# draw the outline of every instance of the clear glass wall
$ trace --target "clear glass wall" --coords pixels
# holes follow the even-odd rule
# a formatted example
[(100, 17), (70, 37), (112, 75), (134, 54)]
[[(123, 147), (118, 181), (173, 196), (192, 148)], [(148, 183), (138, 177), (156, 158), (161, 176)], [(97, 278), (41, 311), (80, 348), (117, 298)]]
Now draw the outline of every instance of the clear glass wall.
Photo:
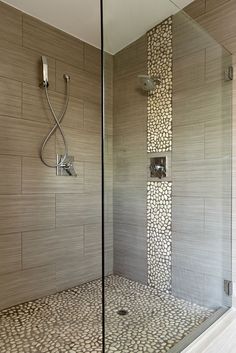
[(158, 2), (140, 1), (138, 7), (132, 7), (131, 1), (127, 1), (122, 11), (109, 1), (104, 1), (105, 103), (104, 121), (105, 127), (105, 209), (110, 210), (105, 213), (105, 250), (106, 277), (105, 282), (105, 352), (179, 352), (201, 332), (201, 323), (207, 322), (211, 323), (231, 305), (230, 287), (231, 273), (231, 107), (232, 82), (230, 76), (231, 56), (196, 23), (182, 11), (178, 10), (171, 1), (167, 7), (167, 17), (162, 17)]

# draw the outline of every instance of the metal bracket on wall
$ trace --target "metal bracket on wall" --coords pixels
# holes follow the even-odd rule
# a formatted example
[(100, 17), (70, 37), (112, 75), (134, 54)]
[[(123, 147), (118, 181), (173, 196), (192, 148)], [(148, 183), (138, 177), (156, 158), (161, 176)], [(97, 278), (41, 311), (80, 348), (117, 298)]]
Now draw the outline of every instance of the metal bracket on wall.
[(224, 280), (224, 290), (227, 296), (232, 296), (233, 292), (233, 286), (232, 281), (228, 280)]
[(234, 71), (233, 66), (230, 66), (226, 68), (225, 73), (225, 81), (232, 81), (234, 76)]

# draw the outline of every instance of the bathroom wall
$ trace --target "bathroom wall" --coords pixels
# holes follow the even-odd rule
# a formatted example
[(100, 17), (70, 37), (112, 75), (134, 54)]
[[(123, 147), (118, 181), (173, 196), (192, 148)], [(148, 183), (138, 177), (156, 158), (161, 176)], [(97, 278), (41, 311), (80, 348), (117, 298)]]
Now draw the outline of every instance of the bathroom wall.
[[(149, 158), (160, 155), (170, 154), (171, 144), (171, 116), (171, 75), (172, 57), (171, 18), (170, 18), (136, 41), (122, 50), (114, 56), (114, 184), (114, 272), (134, 280), (154, 286), (162, 291), (169, 292), (171, 279), (170, 240), (170, 230), (165, 226), (158, 233), (153, 231), (153, 215), (157, 224), (163, 226), (160, 220), (160, 215), (171, 218), (170, 211), (168, 216), (167, 204), (159, 208), (158, 215), (155, 206), (151, 211), (152, 205), (156, 202), (161, 202), (161, 198), (171, 194), (171, 185), (156, 183), (159, 179), (155, 178), (154, 183), (148, 183), (150, 172), (149, 168), (150, 162)], [(162, 75), (162, 83), (154, 95), (149, 95), (139, 87), (138, 75), (148, 73), (154, 76)], [(159, 39), (163, 41), (162, 46), (166, 51), (160, 55), (156, 43)], [(159, 93), (162, 97), (161, 105), (159, 99)], [(159, 240), (159, 253), (156, 245)], [(162, 119), (158, 120), (163, 111)], [(171, 179), (166, 177), (165, 182)]]
[[(100, 54), (99, 50), (48, 25), (18, 11), (0, 2), (0, 159), (1, 163), (0, 184), (0, 308), (6, 307), (68, 288), (101, 276), (101, 212), (100, 121)], [(62, 75), (67, 72), (71, 77), (71, 93), (69, 106), (63, 124), (69, 147), (70, 154), (75, 157), (75, 167), (79, 178), (57, 177), (54, 170), (44, 166), (39, 159), (39, 151), (42, 140), (49, 130), (52, 123), (50, 113), (45, 100), (43, 91), (39, 87), (41, 76), (41, 55), (47, 55), (49, 66), (49, 93), (56, 111), (59, 113), (65, 99), (65, 83)], [(107, 197), (106, 228), (107, 240), (106, 244), (107, 272), (112, 272), (112, 173), (108, 173), (106, 181), (110, 191)], [(50, 140), (45, 155), (54, 163), (56, 151), (64, 153), (59, 132)], [(107, 165), (112, 170), (112, 117), (109, 116), (107, 135), (111, 144), (106, 148)], [(106, 59), (108, 64), (106, 74), (112, 81), (112, 58), (107, 55)], [(112, 99), (108, 104), (112, 112)]]
[(147, 164), (146, 160), (147, 150), (147, 95), (138, 88), (137, 74), (147, 74), (147, 39), (145, 35), (118, 53), (114, 57), (114, 272), (125, 276), (131, 279), (147, 283), (147, 243), (146, 234), (147, 230), (146, 211), (147, 189), (146, 191), (147, 179)]
[[(236, 2), (233, 0), (197, 0), (186, 8), (187, 13), (191, 16), (204, 28), (222, 45), (233, 54), (233, 59), (234, 67), (236, 62), (235, 58), (236, 52), (236, 24), (235, 20), (236, 10)], [(236, 228), (235, 224), (236, 214), (236, 171), (235, 167), (236, 156), (235, 148), (236, 132), (235, 128), (236, 116), (235, 111), (236, 93), (234, 86), (233, 94), (233, 151), (232, 149), (233, 157), (233, 210), (232, 214), (233, 220), (233, 241), (232, 245), (233, 265), (233, 280), (235, 289), (236, 289)], [(236, 305), (236, 290), (234, 289), (233, 304)], [(235, 87), (235, 74), (234, 76), (234, 85)]]

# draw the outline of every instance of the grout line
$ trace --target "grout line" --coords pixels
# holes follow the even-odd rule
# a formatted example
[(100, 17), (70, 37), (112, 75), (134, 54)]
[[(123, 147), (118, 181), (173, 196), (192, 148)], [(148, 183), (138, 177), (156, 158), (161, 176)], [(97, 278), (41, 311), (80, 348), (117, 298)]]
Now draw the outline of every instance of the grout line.
[(23, 232), (21, 232), (21, 270), (23, 270)]
[(83, 104), (83, 129), (85, 129), (85, 100), (84, 99), (82, 100)]
[(204, 224), (203, 233), (204, 233), (203, 235), (205, 238), (206, 234), (206, 198), (203, 198), (203, 220)]
[[(14, 119), (20, 121), (31, 122), (37, 124), (35, 125), (49, 126), (50, 124), (51, 123), (44, 121), (46, 122), (42, 122), (35, 119), (34, 120), (32, 119), (21, 118), (14, 116), (12, 116), (8, 114), (0, 114), (0, 118), (5, 118)], [(69, 128), (69, 129), (79, 131), (77, 130), (82, 130), (80, 129)], [(98, 136), (98, 133), (97, 134)]]
[(54, 228), (58, 227), (57, 226), (57, 195), (55, 192), (55, 215), (54, 224)]
[(85, 223), (83, 226), (83, 256), (85, 256)]
[(207, 49), (209, 48), (205, 48), (204, 51), (204, 77), (203, 84), (206, 85), (208, 84), (207, 75)]
[(54, 73), (55, 77), (54, 75), (55, 83), (55, 92), (56, 92), (60, 93), (64, 95), (64, 93), (58, 92), (57, 89), (57, 67), (58, 67), (57, 63), (57, 59), (53, 59), (55, 60), (55, 75)]
[(23, 43), (24, 42), (23, 39), (24, 32), (23, 29), (24, 21), (23, 17), (23, 13), (21, 13), (21, 36), (22, 34), (21, 40), (21, 44), (22, 48), (24, 48)]
[(23, 118), (23, 95), (24, 97), (23, 88), (23, 82), (21, 82), (21, 114), (20, 115), (22, 120)]
[(0, 78), (6, 79), (10, 81), (18, 82), (19, 83), (23, 83), (24, 85), (24, 82), (20, 80), (18, 80), (14, 78), (12, 78), (8, 76), (0, 75)]
[(23, 195), (23, 156), (19, 157), (21, 158), (21, 195)]
[(83, 193), (85, 193), (85, 188), (86, 190), (85, 185), (85, 175), (86, 161), (81, 162), (83, 163)]
[(83, 42), (83, 70), (85, 70), (85, 42)]

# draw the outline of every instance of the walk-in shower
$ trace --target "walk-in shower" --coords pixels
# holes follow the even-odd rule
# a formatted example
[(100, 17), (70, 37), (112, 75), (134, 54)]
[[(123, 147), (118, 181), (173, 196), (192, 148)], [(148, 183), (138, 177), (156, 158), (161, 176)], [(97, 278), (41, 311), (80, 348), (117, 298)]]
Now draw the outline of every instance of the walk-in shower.
[[(0, 174), (0, 353), (182, 353), (189, 344), (231, 307), (232, 297), (231, 212), (231, 127), (232, 67), (232, 56), (209, 33), (181, 9), (168, 0), (115, 0), (67, 2), (63, 0), (42, 1), (39, 6), (28, 0), (5, 0), (19, 10), (0, 1), (0, 160), (5, 172)], [(185, 11), (192, 15), (198, 14), (201, 24), (207, 26), (205, 16), (207, 10), (215, 22), (220, 12), (212, 9), (214, 1), (207, 0)]]

